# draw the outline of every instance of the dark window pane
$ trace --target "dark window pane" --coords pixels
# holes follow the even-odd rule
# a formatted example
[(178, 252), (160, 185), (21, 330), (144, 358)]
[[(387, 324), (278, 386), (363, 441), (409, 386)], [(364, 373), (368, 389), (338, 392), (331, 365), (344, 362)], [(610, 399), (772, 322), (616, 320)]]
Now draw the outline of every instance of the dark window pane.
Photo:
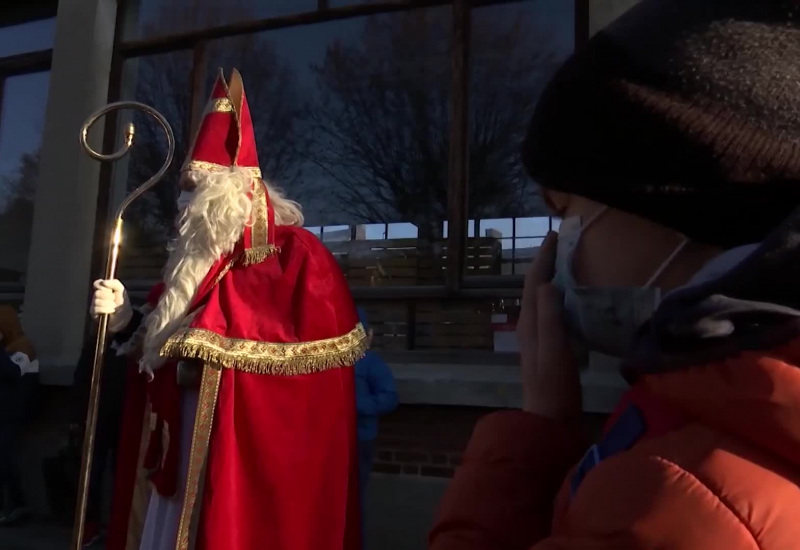
[(0, 282), (23, 282), (27, 264), (40, 155), (41, 142), (49, 84), (50, 72), (44, 72), (9, 78), (5, 82), (2, 107), (0, 114), (0, 251)]
[(206, 92), (210, 90), (217, 67), (238, 67), (242, 73), (254, 119), (261, 167), (267, 178), (304, 206), (307, 226), (313, 226), (340, 260), (352, 286), (389, 286), (440, 283), (443, 275), (444, 223), (447, 213), (447, 168), (449, 147), (450, 23), (449, 7), (357, 18), (221, 40), (210, 44)]
[(55, 17), (6, 27), (0, 27), (0, 57), (48, 49), (53, 47), (55, 32)]
[(519, 157), (519, 149), (536, 102), (547, 80), (572, 51), (574, 40), (574, 3), (561, 0), (535, 0), (473, 9), (472, 30), (470, 109), (469, 219), (480, 220), (480, 230), (476, 238), (482, 250), (488, 247), (487, 239), (501, 242), (502, 253), (499, 265), (489, 269), (467, 263), (467, 274), (521, 274), (534, 253), (537, 239), (544, 236), (550, 228), (546, 210), (533, 183), (526, 175)]
[(343, 7), (355, 5), (372, 4), (377, 4), (382, 3), (383, 0), (329, 0), (328, 5), (332, 8)]
[(313, 11), (317, 9), (317, 0), (273, 0), (257, 2), (246, 0), (213, 1), (209, 0), (131, 0), (126, 15), (124, 40), (143, 39), (172, 34), (192, 31), (241, 22)]
[[(166, 244), (172, 235), (177, 208), (179, 170), (188, 149), (189, 137), (191, 84), (190, 80), (192, 57), (192, 51), (179, 51), (166, 54), (130, 59), (125, 62), (122, 95), (122, 99), (134, 99), (157, 109), (166, 117), (173, 129), (176, 141), (175, 159), (163, 180), (130, 206), (125, 217), (125, 245), (120, 266), (122, 277), (129, 279), (155, 279), (161, 277), (161, 268), (166, 260)], [(130, 154), (115, 165), (115, 188), (113, 202), (118, 203), (124, 196), (156, 173), (164, 161), (167, 149), (164, 131), (151, 117), (137, 111), (134, 115), (125, 114), (120, 119), (118, 128), (132, 120), (136, 129), (136, 138)]]

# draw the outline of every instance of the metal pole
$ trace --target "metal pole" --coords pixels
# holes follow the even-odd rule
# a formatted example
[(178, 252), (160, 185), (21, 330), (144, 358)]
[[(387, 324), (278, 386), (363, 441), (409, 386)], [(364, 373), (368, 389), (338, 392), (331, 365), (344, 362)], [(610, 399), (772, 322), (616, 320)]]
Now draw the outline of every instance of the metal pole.
[[(168, 148), (167, 156), (160, 170), (146, 182), (133, 191), (118, 208), (111, 233), (105, 272), (105, 279), (115, 279), (121, 242), (124, 212), (131, 203), (161, 180), (172, 162), (175, 148), (174, 134), (168, 122), (158, 111), (141, 103), (128, 101), (112, 103), (92, 114), (81, 127), (80, 140), (82, 146), (92, 158), (102, 161), (117, 161), (129, 152), (134, 140), (135, 129), (132, 123), (126, 128), (125, 143), (120, 150), (110, 154), (103, 154), (96, 151), (88, 144), (88, 132), (92, 125), (103, 116), (113, 111), (124, 109), (135, 109), (143, 111), (157, 120), (166, 133)], [(109, 315), (100, 315), (99, 319), (90, 389), (87, 415), (83, 442), (81, 466), (78, 488), (78, 498), (76, 507), (71, 550), (80, 550), (83, 538), (90, 477), (94, 448), (102, 370), (104, 365)]]

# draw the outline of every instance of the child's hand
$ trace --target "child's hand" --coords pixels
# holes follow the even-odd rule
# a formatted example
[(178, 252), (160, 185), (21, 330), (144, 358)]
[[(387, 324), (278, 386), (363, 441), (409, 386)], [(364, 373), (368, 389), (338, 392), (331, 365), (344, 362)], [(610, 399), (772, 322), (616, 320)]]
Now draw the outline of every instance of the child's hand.
[(523, 393), (523, 410), (550, 418), (571, 418), (581, 414), (581, 386), (577, 365), (570, 349), (564, 320), (563, 299), (560, 293), (550, 282), (553, 276), (557, 241), (557, 235), (550, 232), (525, 276), (521, 314), (517, 328), (517, 334), (520, 346)]

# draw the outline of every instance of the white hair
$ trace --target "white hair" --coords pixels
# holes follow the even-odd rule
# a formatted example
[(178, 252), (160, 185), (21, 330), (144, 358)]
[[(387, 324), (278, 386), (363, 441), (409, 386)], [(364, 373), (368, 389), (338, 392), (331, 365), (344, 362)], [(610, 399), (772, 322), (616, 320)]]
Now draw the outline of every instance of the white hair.
[[(142, 364), (142, 369), (150, 372), (164, 364), (159, 352), (168, 339), (178, 328), (188, 312), (198, 288), (216, 261), (232, 251), (241, 237), (246, 226), (251, 223), (252, 203), (248, 195), (253, 182), (252, 172), (247, 169), (234, 167), (221, 172), (194, 170), (187, 175), (196, 185), (195, 195), (180, 218), (178, 237), (172, 246), (164, 276), (165, 290), (152, 314), (148, 316)], [(276, 225), (303, 225), (303, 215), (299, 204), (284, 197), (282, 193), (265, 182), (274, 211)]]
[(275, 217), (275, 224), (279, 226), (296, 226), (301, 227), (304, 223), (304, 217), (301, 205), (295, 201), (286, 198), (281, 190), (273, 186), (266, 181), (262, 180), (267, 190), (272, 208), (273, 208)]

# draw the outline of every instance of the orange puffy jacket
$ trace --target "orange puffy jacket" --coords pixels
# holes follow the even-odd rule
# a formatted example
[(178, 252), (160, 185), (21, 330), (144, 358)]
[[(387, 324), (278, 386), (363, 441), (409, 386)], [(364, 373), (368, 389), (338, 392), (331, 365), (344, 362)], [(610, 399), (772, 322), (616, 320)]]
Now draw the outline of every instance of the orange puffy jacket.
[(439, 517), (430, 538), (431, 550), (622, 550), (626, 549), (789, 550), (800, 547), (800, 339), (768, 351), (748, 351), (714, 363), (640, 377), (637, 387), (670, 407), (683, 419), (672, 428), (641, 438), (630, 449), (608, 456), (591, 469), (573, 492), (574, 468), (585, 450), (574, 427), (518, 411), (492, 414), (477, 426), (461, 467), (443, 500)]

